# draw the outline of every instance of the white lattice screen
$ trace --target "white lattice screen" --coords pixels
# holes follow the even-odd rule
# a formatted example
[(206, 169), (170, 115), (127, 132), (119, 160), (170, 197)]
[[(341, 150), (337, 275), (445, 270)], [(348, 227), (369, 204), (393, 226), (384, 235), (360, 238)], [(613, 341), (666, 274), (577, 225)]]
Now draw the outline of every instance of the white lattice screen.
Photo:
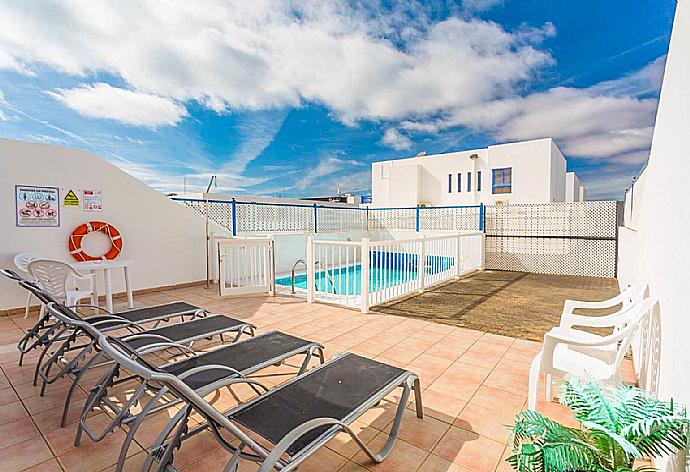
[[(539, 204), (516, 204), (478, 207), (451, 207), (372, 209), (283, 204), (236, 202), (235, 207), (235, 234), (298, 232), (383, 231), (389, 230), (422, 231), (480, 231), (482, 218), (486, 235), (486, 268), (556, 274), (614, 277), (616, 272), (618, 218), (620, 213), (618, 201)], [(179, 200), (204, 216), (207, 204), (211, 220), (232, 232), (233, 228), (232, 203), (223, 201)]]
[(504, 205), (486, 207), (485, 229), (486, 235), (485, 257), (487, 269), (521, 271), (525, 272), (602, 277), (615, 277), (617, 252), (617, 224), (618, 206), (616, 201), (588, 202), (546, 204)]
[(416, 209), (413, 208), (407, 209), (373, 209), (369, 210), (369, 230), (409, 230), (414, 231), (416, 228)]

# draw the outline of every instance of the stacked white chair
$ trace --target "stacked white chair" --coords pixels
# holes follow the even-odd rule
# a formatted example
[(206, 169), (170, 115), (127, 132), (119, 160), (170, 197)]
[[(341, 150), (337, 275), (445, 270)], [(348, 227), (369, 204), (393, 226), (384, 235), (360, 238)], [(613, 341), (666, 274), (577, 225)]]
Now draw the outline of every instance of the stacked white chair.
[[(39, 281), (36, 279), (32, 279), (30, 272), (29, 274), (28, 264), (34, 260), (41, 259), (40, 255), (33, 253), (18, 253), (14, 258), (14, 264), (27, 278), (33, 282), (37, 283)], [(24, 319), (28, 318), (32, 297), (32, 293), (28, 291), (28, 294), (25, 309), (25, 314)]]
[[(94, 281), (92, 275), (85, 275), (81, 274), (70, 265), (61, 261), (46, 259), (35, 259), (30, 262), (27, 267), (29, 273), (33, 279), (37, 280), (42, 288), (51, 295), (68, 306), (76, 305), (79, 301), (87, 297), (92, 298), (95, 293)], [(89, 290), (81, 290), (75, 285), (71, 290), (68, 283), (79, 280), (89, 280)]]
[[(559, 326), (545, 334), (542, 350), (535, 357), (530, 368), (529, 379), (528, 408), (535, 411), (539, 378), (541, 372), (545, 372), (545, 394), (547, 402), (551, 400), (552, 375), (571, 376), (601, 380), (613, 379), (618, 377), (620, 366), (638, 328), (647, 320), (658, 303), (655, 299), (645, 298), (646, 285), (637, 284), (627, 288), (616, 297), (602, 302), (586, 302), (567, 300)], [(620, 304), (622, 308), (614, 313), (602, 316), (590, 316), (573, 314), (576, 308), (597, 309), (611, 308)], [(576, 327), (605, 328), (612, 328), (612, 333), (604, 336), (585, 331)]]

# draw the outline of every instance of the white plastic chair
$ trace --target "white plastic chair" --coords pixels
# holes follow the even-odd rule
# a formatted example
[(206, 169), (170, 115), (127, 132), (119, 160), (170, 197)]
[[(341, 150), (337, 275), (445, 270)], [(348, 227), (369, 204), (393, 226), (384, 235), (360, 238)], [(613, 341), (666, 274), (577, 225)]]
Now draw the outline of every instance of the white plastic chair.
[[(579, 327), (612, 327), (614, 332), (625, 326), (630, 316), (634, 316), (634, 312), (631, 308), (641, 302), (647, 293), (647, 284), (640, 283), (629, 286), (618, 295), (605, 301), (593, 302), (566, 300), (558, 327), (553, 328), (550, 332), (575, 338), (582, 341), (601, 339), (601, 336), (576, 328)], [(622, 303), (622, 308), (613, 313), (600, 316), (575, 314), (574, 310), (579, 308), (594, 309), (605, 309), (613, 307)], [(597, 349), (598, 350), (610, 350), (610, 347)]]
[[(546, 373), (546, 400), (551, 401), (551, 380), (553, 374), (565, 376), (567, 375), (602, 380), (617, 378), (622, 361), (629, 347), (634, 334), (657, 303), (656, 299), (648, 298), (628, 307), (626, 311), (625, 321), (620, 323), (611, 335), (604, 336), (592, 335), (587, 339), (583, 336), (573, 336), (571, 332), (553, 330), (545, 334), (542, 350), (534, 359), (531, 365), (529, 375), (528, 408), (535, 411), (539, 377), (541, 372)], [(602, 321), (599, 326), (611, 326), (610, 322)]]
[[(37, 259), (30, 262), (27, 267), (29, 272), (34, 279), (38, 280), (42, 289), (68, 306), (76, 305), (82, 299), (88, 297), (93, 297), (95, 293), (94, 286), (94, 281), (92, 275), (85, 275), (81, 274), (68, 264), (60, 261), (45, 259)], [(70, 279), (77, 280), (89, 280), (89, 290), (80, 290), (75, 286), (73, 290), (68, 289), (68, 283)]]
[[(560, 326), (568, 325), (573, 326), (573, 321), (576, 321), (578, 325), (586, 325), (587, 318), (592, 318), (591, 316), (574, 314), (575, 309), (606, 309), (614, 307), (617, 305), (622, 304), (621, 308), (617, 313), (625, 311), (633, 304), (640, 300), (644, 296), (647, 289), (647, 285), (643, 283), (639, 283), (628, 286), (624, 289), (616, 296), (604, 301), (588, 301), (566, 300), (564, 304), (563, 312), (561, 316)], [(613, 316), (614, 314), (608, 315)]]
[[(31, 253), (17, 253), (14, 258), (14, 264), (21, 272), (25, 273), (27, 278), (32, 279), (32, 277), (28, 269), (28, 264), (34, 260), (42, 258), (39, 254)], [(25, 310), (25, 314), (24, 319), (28, 318), (32, 298), (33, 294), (29, 291), (27, 291), (28, 293)], [(38, 282), (37, 278), (32, 280), (32, 282)]]

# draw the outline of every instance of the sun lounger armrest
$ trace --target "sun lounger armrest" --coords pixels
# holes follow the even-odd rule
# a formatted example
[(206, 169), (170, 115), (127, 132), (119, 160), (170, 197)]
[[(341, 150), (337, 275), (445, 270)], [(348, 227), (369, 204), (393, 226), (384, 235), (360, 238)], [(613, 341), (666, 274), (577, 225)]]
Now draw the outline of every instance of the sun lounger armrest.
[[(89, 324), (98, 329), (100, 325), (105, 325), (109, 329), (113, 329), (130, 328), (140, 332), (145, 331), (142, 327), (131, 321), (115, 316), (111, 317), (98, 317), (102, 319), (95, 321), (88, 320)], [(113, 323), (117, 323), (117, 325), (112, 325)], [(110, 324), (113, 326), (108, 326)]]
[[(164, 341), (156, 343), (147, 345), (142, 347), (135, 350), (137, 354), (142, 355), (161, 350), (167, 348), (176, 348), (180, 350), (185, 356), (190, 357), (198, 354), (197, 352), (182, 344), (171, 341)], [(148, 337), (146, 334), (144, 337)]]
[[(108, 315), (114, 315), (113, 313), (100, 306), (88, 304), (74, 304), (76, 305), (71, 305), (66, 307), (71, 309), (80, 308), (87, 308), (96, 309), (106, 313)], [(89, 318), (93, 318), (99, 316), (105, 316), (103, 315), (94, 315)]]
[(361, 443), (361, 442), (355, 433), (351, 431), (349, 427), (340, 420), (333, 418), (315, 418), (300, 425), (295, 428), (286, 435), (283, 438), (271, 451), (258, 470), (258, 472), (269, 472), (273, 471), (275, 466), (291, 445), (302, 436), (315, 429), (329, 425), (337, 425), (348, 432), (356, 442)]

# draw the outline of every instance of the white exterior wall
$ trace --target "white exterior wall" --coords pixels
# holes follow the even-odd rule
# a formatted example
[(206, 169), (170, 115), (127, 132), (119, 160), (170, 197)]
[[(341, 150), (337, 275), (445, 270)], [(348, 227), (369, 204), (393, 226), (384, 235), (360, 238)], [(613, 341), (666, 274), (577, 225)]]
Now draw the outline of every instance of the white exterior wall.
[(565, 179), (566, 171), (566, 162), (565, 158), (552, 139), (551, 142), (551, 157), (550, 168), (551, 174), (549, 184), (550, 182), (550, 192), (551, 202), (562, 202), (566, 201), (565, 189), (566, 183)]
[[(490, 146), (485, 149), (479, 149), (372, 163), (372, 206), (380, 208), (425, 205), (434, 206), (509, 203), (545, 203), (565, 201), (565, 159), (551, 138)], [(512, 167), (512, 192), (508, 194), (492, 194), (492, 169)], [(467, 173), (472, 174), (471, 191), (467, 191)], [(481, 192), (477, 188), (477, 172), (481, 172)], [(462, 188), (458, 191), (457, 173), (461, 173)], [(451, 177), (451, 193), (448, 190), (449, 173)], [(478, 158), (473, 160), (469, 157), (476, 154)]]
[[(688, 232), (690, 228), (690, 208), (687, 201), (687, 176), (690, 171), (690, 163), (687, 158), (686, 136), (690, 126), (690, 1), (679, 0), (677, 7), (648, 166), (635, 186), (634, 191), (627, 193), (626, 210), (626, 228), (620, 231), (619, 278), (621, 285), (643, 280), (649, 284), (651, 293), (660, 299), (658, 362), (651, 365), (648, 386), (662, 398), (671, 399), (690, 407), (690, 349), (687, 344), (690, 333), (690, 269), (690, 250), (688, 246)], [(655, 464), (663, 470), (685, 470), (683, 457), (670, 461), (659, 461)], [(638, 349), (636, 362), (642, 353)]]
[(578, 202), (585, 201), (585, 190), (576, 174), (573, 172), (566, 172), (565, 191), (565, 202)]
[[(134, 290), (204, 280), (206, 276), (205, 253), (205, 220), (191, 209), (173, 202), (157, 191), (118, 169), (92, 153), (82, 150), (0, 139), (0, 191), (4, 202), (0, 207), (0, 266), (14, 268), (13, 259), (18, 252), (35, 252), (47, 257), (67, 261), (74, 260), (68, 252), (68, 238), (74, 228), (88, 221), (101, 220), (112, 224), (122, 233), (123, 249), (120, 257), (132, 260), (131, 275)], [(81, 199), (80, 189), (97, 189), (103, 192), (103, 212), (85, 212), (79, 207), (60, 207), (61, 227), (16, 228), (15, 219), (15, 185), (33, 185), (59, 187), (61, 200), (68, 189), (73, 189)], [(25, 303), (27, 293), (4, 277), (0, 277), (0, 309), (20, 307)], [(121, 270), (114, 270), (113, 275), (113, 288), (115, 292), (125, 291)], [(211, 228), (220, 235), (221, 228)], [(99, 293), (104, 293), (102, 285)]]

